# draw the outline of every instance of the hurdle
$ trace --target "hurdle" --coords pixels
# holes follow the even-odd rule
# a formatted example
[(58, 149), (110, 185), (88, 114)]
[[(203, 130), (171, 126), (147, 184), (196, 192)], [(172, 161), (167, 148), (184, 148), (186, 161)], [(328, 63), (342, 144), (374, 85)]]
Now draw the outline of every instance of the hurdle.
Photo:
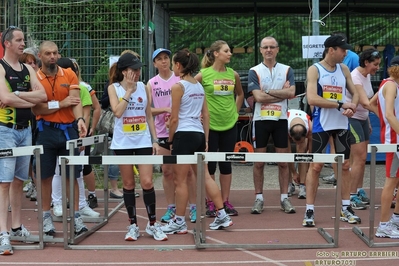
[[(58, 217), (53, 217), (53, 221), (62, 221), (63, 225), (63, 237), (55, 239), (55, 242), (63, 242), (65, 249), (69, 249), (70, 245), (77, 244), (93, 233), (108, 223), (108, 220), (124, 206), (124, 202), (122, 201), (109, 213), (109, 202), (108, 197), (104, 197), (104, 215), (97, 218), (86, 217), (82, 217), (83, 222), (97, 223), (95, 226), (91, 227), (85, 232), (77, 236), (74, 233), (74, 221), (75, 211), (73, 206), (75, 202), (74, 197), (74, 182), (69, 182), (70, 188), (69, 198), (70, 200), (70, 204), (69, 213), (67, 210), (67, 203), (65, 199), (62, 203), (63, 214), (62, 218)], [(74, 154), (74, 150), (77, 148), (93, 145), (104, 145), (104, 150), (106, 154), (108, 150), (108, 136), (105, 134), (84, 138), (71, 140), (66, 142), (66, 148), (72, 157)], [(66, 189), (67, 181), (66, 160), (60, 155), (62, 186), (62, 195), (63, 199), (67, 198), (67, 193)], [(104, 165), (104, 173), (103, 177), (104, 185), (104, 195), (108, 195), (108, 165)], [(70, 166), (69, 179), (74, 181), (74, 167)], [(102, 164), (95, 160), (91, 160), (85, 164)], [(80, 158), (84, 156), (76, 156)]]
[(368, 144), (368, 153), (371, 153), (370, 162), (370, 194), (369, 217), (369, 233), (368, 231), (369, 237), (359, 227), (355, 226), (352, 230), (364, 243), (370, 247), (388, 247), (399, 246), (399, 242), (375, 243), (374, 240), (374, 236), (375, 230), (374, 232), (375, 212), (375, 190), (376, 168), (376, 154), (378, 153), (395, 152), (399, 152), (399, 144)]
[[(300, 249), (309, 248), (313, 249), (318, 248), (334, 248), (338, 247), (339, 237), (340, 208), (341, 204), (340, 200), (342, 176), (342, 166), (344, 158), (344, 154), (323, 154), (279, 153), (278, 156), (274, 153), (233, 153), (210, 152), (198, 154), (198, 156), (203, 155), (197, 159), (202, 159), (197, 168), (198, 174), (202, 178), (197, 178), (197, 189), (200, 188), (197, 195), (197, 221), (194, 234), (196, 249), (213, 248), (225, 248), (262, 249)], [(323, 244), (318, 243), (314, 244), (207, 244), (206, 241), (205, 206), (204, 199), (205, 201), (205, 173), (204, 164), (209, 161), (242, 162), (285, 162), (308, 163), (314, 162), (319, 163), (338, 163), (337, 168), (337, 182), (335, 208), (334, 238), (322, 228), (317, 229), (318, 233), (325, 239), (327, 243)], [(198, 216), (198, 210), (200, 210), (200, 215)], [(201, 221), (198, 224), (198, 217)], [(201, 192), (201, 196), (198, 195)]]
[[(106, 166), (114, 164), (119, 165), (130, 165), (134, 160), (134, 164), (197, 164), (199, 156), (193, 155), (180, 155), (178, 156), (168, 155), (126, 156), (111, 156), (107, 155), (99, 156), (74, 156), (64, 156), (60, 157), (61, 163), (61, 170), (62, 180), (66, 182), (66, 167), (73, 168), (74, 165), (99, 164)], [(131, 249), (139, 250), (150, 249), (154, 249), (154, 245), (75, 245), (88, 236), (100, 228), (100, 226), (96, 226), (88, 231), (74, 238), (74, 218), (74, 212), (71, 207), (69, 217), (63, 216), (64, 232), (64, 249), (81, 250), (101, 250), (112, 250), (116, 249), (120, 250)], [(161, 249), (196, 249), (195, 244), (191, 245), (156, 245), (156, 248)], [(117, 207), (118, 208), (124, 206), (123, 200)], [(109, 220), (110, 215), (105, 221), (104, 219), (103, 226)], [(73, 171), (69, 171), (72, 178), (73, 176)], [(68, 228), (71, 235), (68, 238)], [(66, 208), (66, 202), (62, 201), (65, 206), (62, 206)], [(105, 171), (103, 176), (106, 176)], [(69, 223), (69, 229), (67, 226)]]
[[(13, 249), (17, 250), (40, 249), (44, 249), (44, 240), (42, 223), (43, 223), (41, 192), (41, 181), (39, 177), (36, 181), (37, 191), (38, 215), (38, 235), (31, 235), (28, 237), (10, 237), (10, 241), (29, 242), (38, 243), (37, 245), (33, 245), (29, 244), (25, 245), (13, 245)], [(36, 170), (37, 175), (40, 175), (41, 171), (40, 166), (40, 154), (43, 154), (43, 145), (38, 145), (34, 146), (17, 147), (9, 149), (0, 149), (0, 157), (3, 158), (11, 157), (28, 156), (34, 156), (37, 163)]]
[[(341, 190), (342, 166), (344, 158), (342, 154), (310, 154), (288, 153), (279, 154), (261, 153), (228, 153), (210, 152), (208, 153), (197, 153), (194, 155), (171, 155), (163, 156), (159, 155), (145, 156), (65, 156), (61, 157), (63, 172), (65, 176), (65, 167), (74, 165), (95, 163), (104, 165), (117, 164), (132, 164), (132, 160), (136, 164), (197, 164), (197, 221), (194, 231), (194, 245), (156, 245), (157, 248), (176, 249), (188, 249), (221, 248), (234, 249), (238, 248), (253, 249), (292, 249), (315, 248), (329, 248), (338, 247), (339, 234), (340, 200)], [(311, 162), (328, 163), (337, 163), (338, 165), (335, 211), (334, 232), (334, 237), (332, 236), (322, 228), (317, 229), (318, 233), (325, 239), (327, 243), (323, 244), (318, 243), (314, 244), (206, 244), (206, 227), (207, 223), (205, 219), (205, 163), (210, 161), (226, 161), (230, 162), (234, 161), (259, 162), (290, 162), (307, 163)], [(153, 249), (154, 245), (85, 245), (70, 245), (66, 242), (66, 248), (71, 249)]]

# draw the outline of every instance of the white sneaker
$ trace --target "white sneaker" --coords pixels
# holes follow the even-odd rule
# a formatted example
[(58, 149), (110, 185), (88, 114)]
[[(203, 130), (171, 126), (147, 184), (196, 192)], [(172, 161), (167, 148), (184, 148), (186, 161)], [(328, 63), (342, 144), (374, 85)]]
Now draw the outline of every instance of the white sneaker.
[(53, 212), (54, 216), (61, 217), (63, 215), (62, 204), (54, 204), (53, 207)]
[(153, 236), (154, 239), (158, 241), (164, 241), (168, 239), (167, 235), (161, 230), (161, 225), (158, 223), (156, 223), (153, 225), (151, 227), (149, 223), (147, 223), (146, 231), (149, 235)]
[(98, 218), (100, 215), (100, 213), (95, 211), (88, 206), (86, 206), (81, 209), (80, 210), (80, 214), (83, 216), (87, 217)]
[(127, 227), (128, 231), (125, 236), (125, 240), (128, 241), (135, 241), (139, 238), (140, 234), (139, 229), (136, 225), (137, 224), (133, 224)]

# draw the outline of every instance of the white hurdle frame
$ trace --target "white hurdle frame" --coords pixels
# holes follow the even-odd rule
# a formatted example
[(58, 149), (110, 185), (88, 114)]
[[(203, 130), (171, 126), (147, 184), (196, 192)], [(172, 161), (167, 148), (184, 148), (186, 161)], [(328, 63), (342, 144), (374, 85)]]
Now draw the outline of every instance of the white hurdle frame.
[(352, 231), (365, 243), (370, 247), (388, 247), (399, 246), (399, 242), (395, 242), (377, 243), (374, 242), (374, 237), (375, 207), (375, 190), (376, 168), (376, 153), (384, 153), (399, 152), (399, 144), (368, 144), (367, 153), (371, 153), (370, 162), (370, 194), (369, 217), (369, 237), (357, 226), (353, 227)]
[[(64, 242), (64, 249), (68, 249), (69, 245), (78, 243), (108, 223), (108, 220), (123, 206), (123, 202), (118, 205), (111, 213), (108, 213), (108, 197), (104, 197), (104, 215), (97, 218), (83, 217), (82, 218), (84, 222), (98, 223), (87, 231), (78, 236), (74, 236), (74, 219), (75, 213), (74, 206), (75, 202), (74, 197), (74, 182), (69, 182), (70, 188), (69, 198), (70, 204), (69, 213), (67, 210), (67, 201), (63, 199), (62, 204), (63, 214), (62, 218), (52, 216), (54, 221), (62, 221), (63, 225), (63, 238), (56, 238), (57, 242)], [(108, 149), (108, 136), (104, 134), (102, 135), (97, 135), (80, 139), (71, 140), (66, 142), (66, 148), (69, 152), (71, 156), (74, 156), (74, 150), (77, 148), (93, 145), (104, 145), (104, 152), (107, 153)], [(67, 199), (66, 185), (67, 187), (66, 166), (64, 159), (60, 156), (61, 165), (62, 191), (62, 198)], [(108, 164), (104, 168), (104, 194), (108, 195)], [(69, 179), (74, 181), (74, 167), (70, 166)], [(88, 164), (95, 164), (96, 162), (85, 163)]]
[[(315, 248), (329, 248), (338, 247), (339, 234), (340, 208), (341, 204), (340, 200), (342, 176), (342, 166), (344, 158), (343, 154), (311, 154), (289, 153), (279, 153), (277, 157), (275, 153), (230, 153), (209, 152), (205, 153), (197, 153), (194, 155), (179, 155), (175, 156), (171, 155), (165, 156), (158, 155), (146, 156), (65, 156), (61, 158), (62, 162), (63, 175), (65, 175), (65, 168), (67, 165), (71, 167), (75, 165), (84, 164), (89, 164), (94, 161), (102, 165), (121, 164), (155, 164), (197, 164), (197, 221), (194, 231), (194, 245), (156, 245), (157, 248), (178, 249), (187, 249), (222, 248), (269, 249), (292, 249)], [(206, 228), (207, 224), (205, 218), (205, 169), (204, 164), (210, 161), (227, 161), (231, 162), (235, 161), (258, 162), (290, 162), (307, 163), (311, 162), (326, 163), (338, 163), (337, 183), (335, 207), (334, 238), (322, 228), (318, 228), (317, 230), (327, 242), (326, 244), (206, 244)], [(74, 246), (66, 244), (68, 249), (153, 249), (154, 245), (86, 245)]]
[[(43, 223), (42, 207), (41, 192), (41, 179), (37, 178), (36, 182), (38, 210), (38, 228), (39, 236), (31, 235), (28, 237), (10, 237), (11, 241), (32, 242), (39, 243), (36, 245), (31, 244), (21, 245), (13, 245), (13, 249), (16, 250), (44, 249)], [(0, 158), (14, 157), (25, 156), (34, 156), (36, 161), (36, 173), (39, 177), (41, 173), (40, 162), (40, 154), (43, 154), (43, 145), (37, 145), (33, 146), (18, 147), (7, 149), (0, 149)]]
[[(340, 200), (342, 177), (342, 166), (344, 159), (344, 154), (329, 154), (277, 153), (232, 153), (209, 152), (198, 154), (198, 156), (202, 155), (202, 161), (197, 167), (198, 175), (203, 178), (197, 178), (197, 185), (200, 189), (197, 195), (197, 221), (194, 233), (196, 248), (200, 249), (207, 248), (229, 248), (260, 249), (288, 249), (319, 248), (334, 248), (338, 247), (339, 236), (340, 208), (341, 204)], [(209, 161), (226, 162), (289, 162), (308, 163), (312, 162), (319, 163), (338, 163), (337, 170), (337, 183), (335, 207), (334, 238), (322, 228), (316, 229), (327, 242), (326, 244), (206, 244), (205, 201), (205, 175), (204, 163)]]

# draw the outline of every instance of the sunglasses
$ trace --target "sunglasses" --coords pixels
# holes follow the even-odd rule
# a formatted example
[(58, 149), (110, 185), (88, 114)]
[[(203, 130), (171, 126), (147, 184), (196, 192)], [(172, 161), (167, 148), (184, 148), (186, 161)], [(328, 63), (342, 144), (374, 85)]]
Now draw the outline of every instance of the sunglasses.
[(9, 26), (2, 35), (2, 37), (1, 42), (4, 47), (4, 43), (6, 39), (6, 37), (10, 32), (11, 34), (14, 30), (18, 29), (18, 30), (20, 29), (16, 26)]
[(375, 51), (371, 53), (368, 59), (369, 60), (376, 58), (380, 58), (380, 56), (379, 51)]
[(278, 47), (279, 46), (263, 46), (260, 48), (265, 49), (269, 49), (270, 48), (272, 50)]

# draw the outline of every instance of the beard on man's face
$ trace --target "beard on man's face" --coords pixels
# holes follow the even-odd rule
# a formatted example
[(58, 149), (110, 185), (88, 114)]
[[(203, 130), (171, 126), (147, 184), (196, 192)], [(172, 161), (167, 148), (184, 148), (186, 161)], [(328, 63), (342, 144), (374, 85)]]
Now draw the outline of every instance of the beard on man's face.
[(57, 67), (56, 63), (52, 63), (48, 64), (48, 67), (50, 71), (54, 71), (58, 68)]

